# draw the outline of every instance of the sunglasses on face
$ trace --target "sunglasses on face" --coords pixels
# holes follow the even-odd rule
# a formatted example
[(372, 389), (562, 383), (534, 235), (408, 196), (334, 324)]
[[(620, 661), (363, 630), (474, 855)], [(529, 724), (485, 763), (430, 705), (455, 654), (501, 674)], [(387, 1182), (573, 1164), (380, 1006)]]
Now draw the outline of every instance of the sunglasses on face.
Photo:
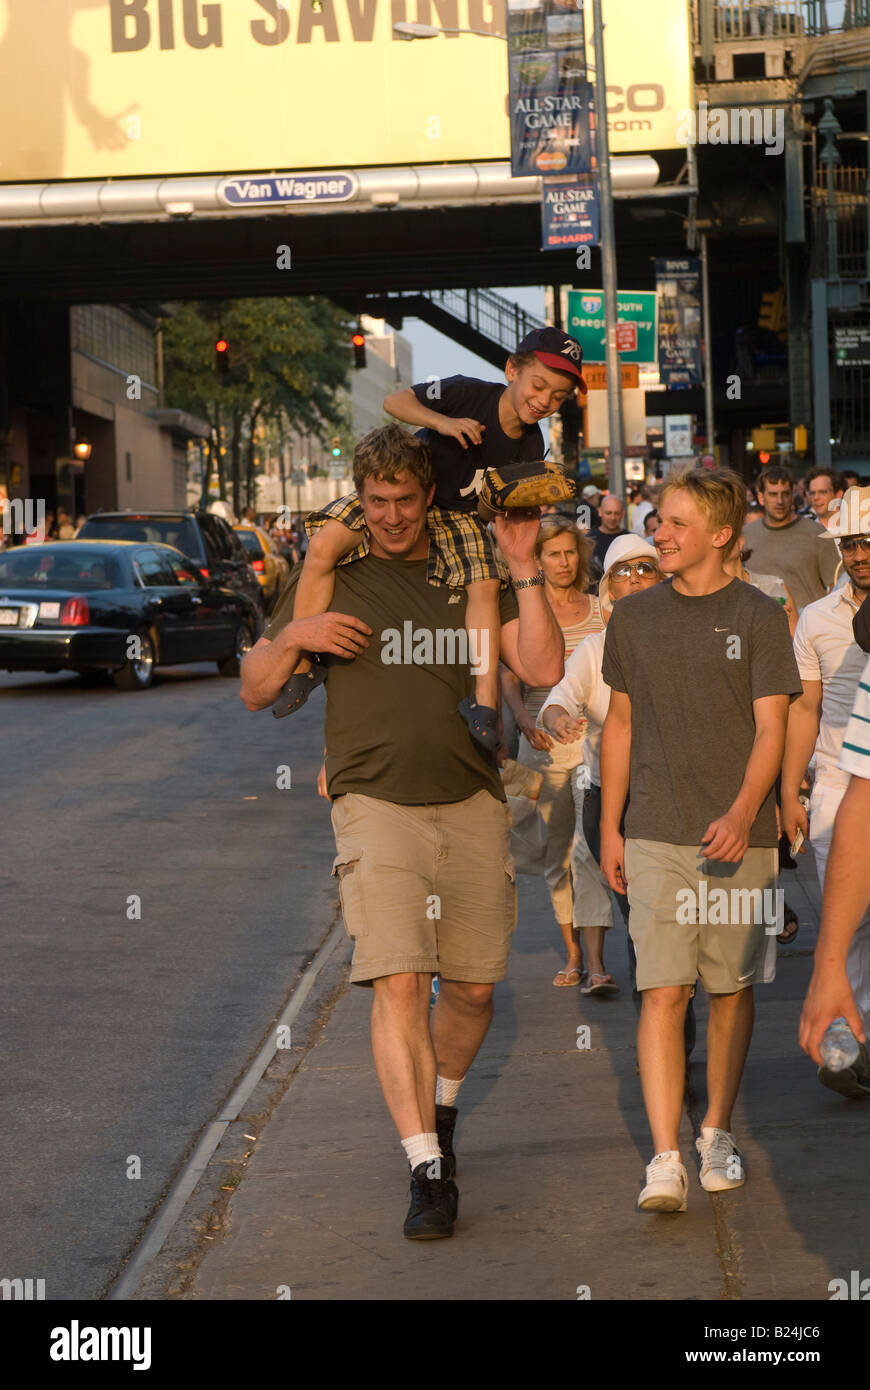
[(846, 538), (840, 541), (840, 546), (842, 554), (849, 555), (855, 554), (860, 546), (870, 555), (870, 536), (866, 537), (858, 537)]
[(622, 579), (630, 578), (633, 572), (641, 579), (659, 574), (657, 566), (651, 562), (643, 560), (632, 563), (624, 563), (614, 568), (611, 572), (613, 576)]

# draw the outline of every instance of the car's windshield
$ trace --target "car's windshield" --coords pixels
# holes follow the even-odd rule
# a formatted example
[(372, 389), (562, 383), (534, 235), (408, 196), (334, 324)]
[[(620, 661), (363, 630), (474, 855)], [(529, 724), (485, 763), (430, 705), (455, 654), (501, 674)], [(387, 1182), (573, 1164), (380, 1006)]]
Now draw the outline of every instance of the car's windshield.
[(78, 534), (80, 538), (91, 539), (100, 538), (162, 543), (172, 546), (194, 559), (200, 557), (201, 549), (195, 524), (189, 517), (165, 517), (96, 515), (87, 519)]
[(19, 548), (0, 554), (0, 591), (19, 589), (63, 589), (75, 592), (120, 587), (119, 567), (115, 559), (101, 548), (82, 547), (78, 542), (69, 542), (55, 546), (33, 546)]

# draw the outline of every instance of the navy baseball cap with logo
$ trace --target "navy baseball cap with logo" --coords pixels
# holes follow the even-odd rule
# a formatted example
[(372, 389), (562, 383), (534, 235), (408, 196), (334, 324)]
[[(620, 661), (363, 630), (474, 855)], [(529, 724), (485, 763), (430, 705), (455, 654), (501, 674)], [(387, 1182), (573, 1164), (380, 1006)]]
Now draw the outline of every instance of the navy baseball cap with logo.
[(531, 331), (517, 347), (517, 353), (532, 353), (545, 365), (554, 370), (564, 372), (576, 378), (581, 392), (587, 393), (587, 385), (582, 375), (582, 348), (574, 338), (557, 328), (550, 326)]

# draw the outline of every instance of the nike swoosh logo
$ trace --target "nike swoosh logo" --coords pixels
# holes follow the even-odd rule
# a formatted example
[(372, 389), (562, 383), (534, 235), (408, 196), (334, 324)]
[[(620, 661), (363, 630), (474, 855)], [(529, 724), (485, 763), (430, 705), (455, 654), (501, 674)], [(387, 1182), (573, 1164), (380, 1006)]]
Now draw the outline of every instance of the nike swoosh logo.
[(727, 632), (729, 628), (725, 627), (721, 628), (717, 627), (714, 627), (714, 631), (718, 633), (721, 632)]
[(738, 982), (742, 982), (749, 979), (756, 973), (755, 968), (746, 974), (738, 977)]

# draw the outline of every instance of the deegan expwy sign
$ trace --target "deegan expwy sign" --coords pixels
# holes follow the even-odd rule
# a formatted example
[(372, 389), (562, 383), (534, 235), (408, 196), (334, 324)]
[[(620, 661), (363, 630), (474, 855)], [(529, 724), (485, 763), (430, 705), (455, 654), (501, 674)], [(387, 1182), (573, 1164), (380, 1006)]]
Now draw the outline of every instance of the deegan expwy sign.
[[(0, 0), (0, 183), (258, 171), (310, 170), (503, 159), (509, 158), (508, 45), (501, 39), (465, 34), (407, 43), (394, 34), (393, 24), (401, 20), (505, 34), (505, 0), (318, 0), (202, 0)], [(608, 122), (612, 152), (619, 154), (677, 148), (678, 113), (691, 104), (690, 48), (686, 0), (607, 0)], [(586, 6), (586, 34), (591, 35), (591, 5)]]

